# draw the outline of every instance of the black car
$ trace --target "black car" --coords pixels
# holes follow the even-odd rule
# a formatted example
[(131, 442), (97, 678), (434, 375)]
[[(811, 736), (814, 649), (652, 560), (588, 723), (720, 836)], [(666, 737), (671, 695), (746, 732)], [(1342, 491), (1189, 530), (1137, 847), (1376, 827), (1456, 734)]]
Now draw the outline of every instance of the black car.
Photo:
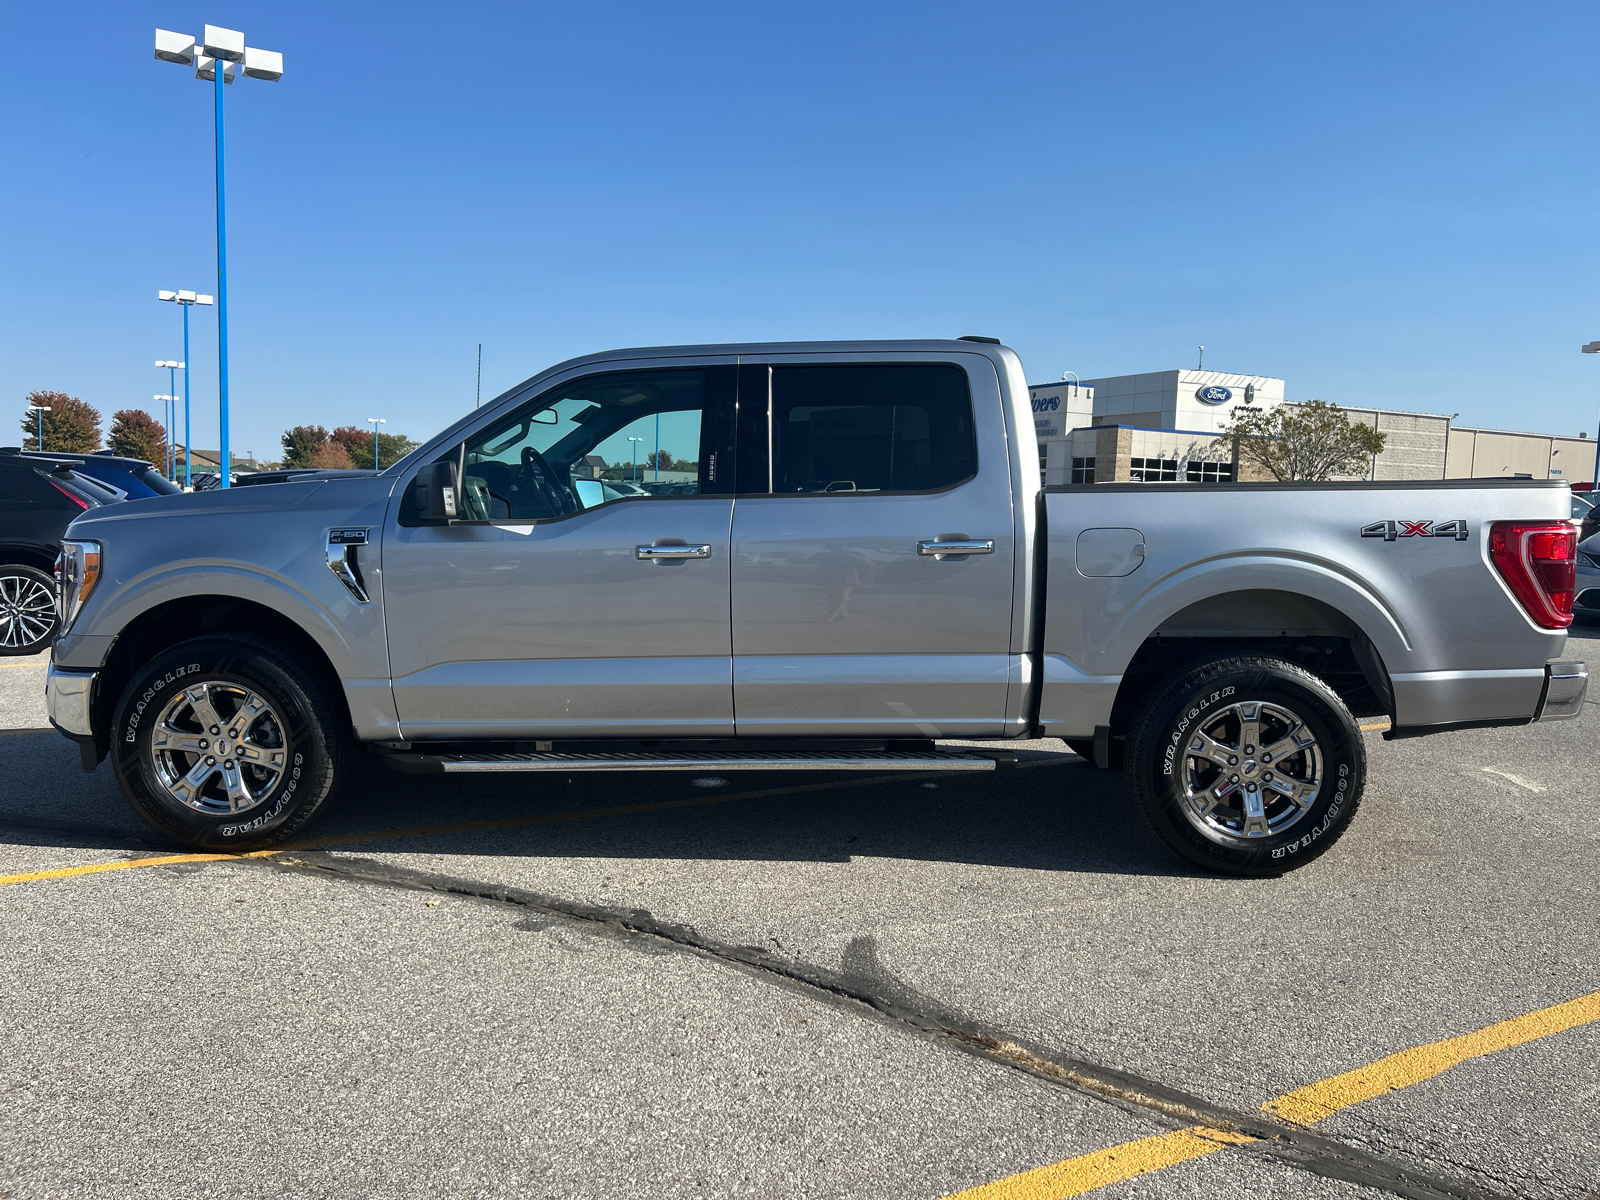
[(113, 487), (126, 494), (128, 499), (139, 499), (157, 495), (181, 493), (184, 489), (160, 474), (149, 461), (118, 456), (107, 450), (90, 454), (23, 451), (15, 447), (0, 447), (0, 455), (15, 455), (52, 464), (69, 463), (74, 470)]
[(69, 463), (52, 464), (22, 455), (0, 455), (0, 657), (39, 653), (49, 645), (58, 625), (53, 570), (63, 532), (73, 519), (90, 508), (119, 502), (119, 493), (76, 471)]

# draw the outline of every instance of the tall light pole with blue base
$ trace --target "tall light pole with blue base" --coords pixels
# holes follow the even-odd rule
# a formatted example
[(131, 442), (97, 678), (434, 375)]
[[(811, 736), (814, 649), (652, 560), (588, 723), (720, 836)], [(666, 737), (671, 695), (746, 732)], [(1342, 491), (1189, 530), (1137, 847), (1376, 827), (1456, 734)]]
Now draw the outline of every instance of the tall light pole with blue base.
[(230, 487), (229, 410), (229, 376), (227, 306), (224, 104), (225, 85), (231, 84), (240, 69), (248, 77), (276, 82), (282, 75), (282, 54), (246, 46), (243, 32), (205, 25), (202, 39), (158, 29), (155, 35), (155, 56), (158, 60), (194, 66), (197, 78), (214, 82), (214, 104), (217, 229), (220, 451), (221, 487)]
[(192, 487), (190, 460), (191, 435), (190, 430), (190, 370), (188, 365), (189, 355), (189, 308), (196, 304), (207, 306), (214, 304), (212, 296), (185, 290), (172, 291), (158, 290), (158, 300), (179, 303), (183, 310), (183, 326), (184, 358), (182, 366), (185, 371), (184, 412), (185, 458), (185, 488)]

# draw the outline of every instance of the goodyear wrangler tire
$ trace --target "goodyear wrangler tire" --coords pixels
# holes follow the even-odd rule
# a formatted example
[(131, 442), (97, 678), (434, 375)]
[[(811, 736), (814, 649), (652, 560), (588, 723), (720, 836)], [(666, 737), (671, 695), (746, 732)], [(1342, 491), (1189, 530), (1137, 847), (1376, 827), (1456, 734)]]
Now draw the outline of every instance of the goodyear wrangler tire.
[(1210, 870), (1242, 876), (1272, 876), (1297, 868), (1326, 852), (1350, 824), (1361, 799), (1366, 767), (1365, 750), (1359, 727), (1337, 695), (1320, 679), (1296, 665), (1270, 656), (1227, 656), (1192, 665), (1154, 689), (1135, 720), (1128, 741), (1126, 773), (1134, 801), (1157, 836), (1185, 859)]
[(156, 655), (128, 684), (115, 709), (111, 755), (116, 776), (129, 805), (151, 828), (191, 848), (207, 850), (251, 850), (282, 842), (303, 828), (317, 814), (347, 770), (350, 753), (325, 685), (287, 646), (270, 640), (240, 635), (219, 635), (189, 640)]

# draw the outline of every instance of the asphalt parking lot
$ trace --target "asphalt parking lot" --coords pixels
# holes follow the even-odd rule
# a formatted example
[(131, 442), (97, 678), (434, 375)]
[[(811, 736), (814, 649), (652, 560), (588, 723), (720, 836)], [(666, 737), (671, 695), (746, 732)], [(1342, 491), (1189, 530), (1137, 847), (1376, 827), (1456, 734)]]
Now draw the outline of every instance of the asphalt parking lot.
[[(1200, 875), (1159, 846), (1125, 805), (1120, 775), (1096, 771), (1054, 741), (1029, 744), (1019, 770), (983, 776), (729, 775), (434, 778), (378, 774), (288, 851), (264, 857), (190, 856), (154, 840), (123, 805), (107, 767), (83, 776), (74, 747), (44, 726), (42, 661), (8, 659), (0, 673), (0, 1197), (646, 1196), (967, 1197), (1600, 1197), (1600, 822), (1593, 703), (1578, 721), (1389, 743), (1370, 730), (1371, 781), (1356, 825), (1332, 853), (1282, 880), (1243, 881)], [(1600, 666), (1592, 628), (1568, 652)]]

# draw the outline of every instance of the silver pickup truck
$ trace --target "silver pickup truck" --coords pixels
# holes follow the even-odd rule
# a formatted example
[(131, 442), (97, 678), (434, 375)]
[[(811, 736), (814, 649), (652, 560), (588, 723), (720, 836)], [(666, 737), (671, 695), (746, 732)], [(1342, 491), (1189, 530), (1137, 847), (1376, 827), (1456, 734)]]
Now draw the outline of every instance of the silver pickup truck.
[(69, 528), (58, 565), (61, 628), (47, 682), (51, 719), (93, 770), (107, 755), (130, 805), (159, 832), (192, 848), (262, 848), (298, 834), (368, 755), (400, 770), (449, 773), (779, 769), (981, 771), (1008, 765), (1003, 747), (949, 747), (948, 742), (1056, 737), (1100, 768), (1123, 767), (1132, 799), (1167, 846), (1202, 867), (1244, 875), (1280, 874), (1325, 852), (1353, 818), (1367, 767), (1360, 717), (1388, 717), (1387, 738), (1572, 717), (1582, 709), (1586, 668), (1560, 659), (1571, 614), (1575, 536), (1565, 484), (1526, 481), (1318, 484), (1110, 484), (1042, 488), (1027, 385), (1017, 355), (987, 338), (931, 341), (705, 346), (614, 351), (561, 363), (476, 410), (382, 473), (142, 500), (85, 514)]

